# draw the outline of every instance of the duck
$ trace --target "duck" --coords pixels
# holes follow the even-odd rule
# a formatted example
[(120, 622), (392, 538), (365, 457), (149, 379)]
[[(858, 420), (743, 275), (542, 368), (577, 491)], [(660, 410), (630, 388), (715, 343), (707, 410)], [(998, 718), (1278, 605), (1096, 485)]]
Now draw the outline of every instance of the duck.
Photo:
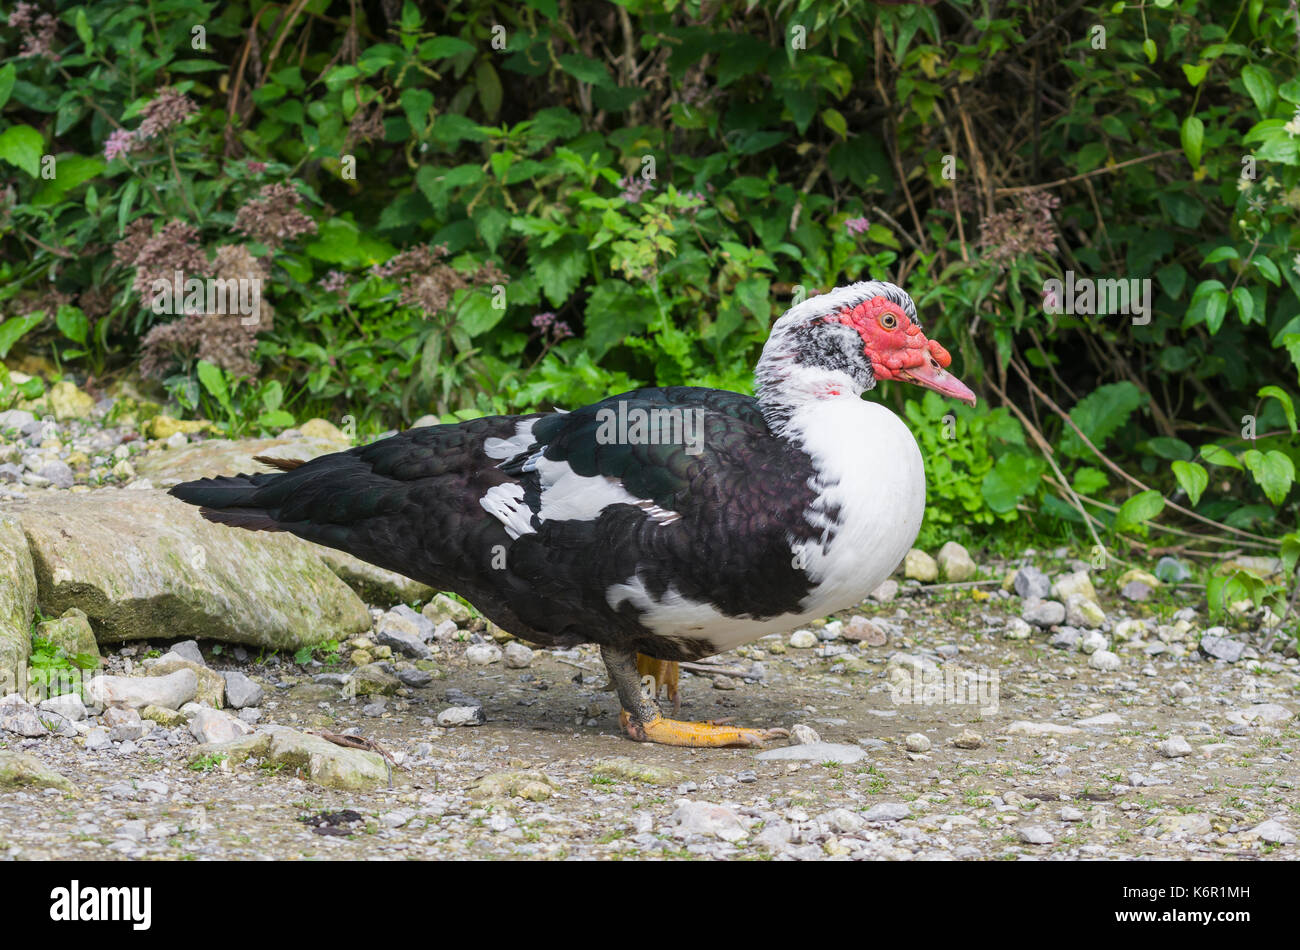
[[(577, 409), (494, 416), (411, 429), (364, 445), (304, 461), (257, 456), (272, 472), (189, 480), (169, 490), (212, 522), (243, 530), (288, 532), (464, 598), (489, 620), (521, 640), (553, 649), (596, 643), (618, 701), (622, 731), (631, 740), (692, 747), (758, 746), (789, 734), (783, 729), (678, 720), (680, 663), (700, 660), (858, 605), (897, 568), (919, 534), (927, 488), (922, 454), (912, 433), (894, 412), (862, 395), (883, 381), (911, 384), (975, 406), (975, 393), (950, 372), (951, 354), (922, 330), (913, 298), (893, 282), (865, 280), (807, 297), (774, 321), (755, 370), (754, 395), (690, 386), (640, 388)], [(671, 717), (659, 703), (662, 695), (674, 704)]]

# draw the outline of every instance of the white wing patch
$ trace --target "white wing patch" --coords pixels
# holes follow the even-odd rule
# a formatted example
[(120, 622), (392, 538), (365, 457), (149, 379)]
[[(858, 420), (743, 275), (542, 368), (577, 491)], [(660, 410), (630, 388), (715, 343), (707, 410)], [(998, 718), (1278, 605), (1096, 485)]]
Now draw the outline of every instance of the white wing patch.
[[(540, 452), (530, 457), (522, 467), (525, 472), (536, 471), (540, 481), (540, 507), (535, 511), (524, 502), (524, 487), (517, 483), (506, 483), (492, 487), (480, 499), (480, 505), (502, 523), (512, 539), (534, 532), (533, 521), (596, 520), (609, 505), (628, 504), (637, 507), (657, 525), (670, 525), (681, 519), (679, 512), (661, 507), (649, 499), (635, 497), (625, 489), (620, 479), (607, 476), (580, 476), (565, 462), (546, 459)], [(497, 440), (503, 444), (512, 440)]]
[(530, 467), (538, 473), (541, 483), (541, 505), (538, 515), (541, 520), (595, 520), (610, 505), (629, 504), (640, 508), (658, 524), (668, 524), (681, 518), (679, 513), (658, 507), (651, 499), (638, 498), (627, 491), (620, 479), (608, 476), (580, 476), (566, 462), (547, 459), (540, 453), (528, 460), (526, 468)]
[(503, 461), (512, 458), (525, 451), (534, 443), (532, 436), (532, 430), (537, 420), (531, 419), (517, 423), (515, 435), (508, 439), (490, 437), (484, 440), (483, 449), (486, 455), (491, 458)]
[(523, 534), (535, 533), (531, 523), (533, 512), (523, 502), (524, 488), (516, 483), (504, 483), (491, 487), (480, 500), (480, 505), (490, 514), (501, 522), (512, 540), (516, 540)]

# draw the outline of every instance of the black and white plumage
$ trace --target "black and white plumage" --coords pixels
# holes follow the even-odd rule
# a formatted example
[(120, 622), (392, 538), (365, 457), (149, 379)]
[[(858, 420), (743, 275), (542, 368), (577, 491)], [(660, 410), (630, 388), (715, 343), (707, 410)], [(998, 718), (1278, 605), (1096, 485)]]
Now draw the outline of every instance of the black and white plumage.
[(173, 487), (171, 494), (201, 507), (210, 520), (256, 530), (285, 530), (464, 597), (495, 623), (523, 639), (550, 646), (592, 642), (665, 660), (697, 659), (856, 604), (893, 571), (913, 542), (923, 517), (925, 485), (921, 455), (913, 436), (891, 411), (858, 397), (880, 377), (913, 381), (964, 399), (974, 396), (941, 368), (948, 355), (921, 335), (912, 299), (891, 283), (862, 282), (802, 302), (776, 322), (756, 372), (758, 396), (687, 387), (641, 389), (569, 412), (496, 417), (410, 430), (378, 442), (294, 465), (284, 472), (198, 480)]

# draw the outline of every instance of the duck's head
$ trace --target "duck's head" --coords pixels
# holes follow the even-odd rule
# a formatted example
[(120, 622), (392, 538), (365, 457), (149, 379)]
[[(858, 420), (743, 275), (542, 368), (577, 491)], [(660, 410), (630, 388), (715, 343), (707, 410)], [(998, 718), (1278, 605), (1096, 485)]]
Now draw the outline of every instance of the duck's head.
[(855, 283), (806, 300), (792, 308), (774, 324), (757, 372), (760, 389), (767, 390), (796, 388), (815, 395), (838, 396), (848, 392), (856, 396), (882, 379), (909, 382), (974, 406), (977, 396), (947, 369), (953, 360), (946, 349), (923, 334), (912, 298), (898, 286), (881, 280)]

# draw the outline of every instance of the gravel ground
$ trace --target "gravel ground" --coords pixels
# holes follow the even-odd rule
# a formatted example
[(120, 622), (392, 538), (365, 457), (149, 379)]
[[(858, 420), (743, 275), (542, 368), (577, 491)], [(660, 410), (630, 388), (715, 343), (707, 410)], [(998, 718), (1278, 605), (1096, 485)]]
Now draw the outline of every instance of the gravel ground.
[[(1296, 790), (1300, 660), (1246, 613), (1202, 642), (1210, 623), (1199, 592), (1127, 587), (1110, 573), (1093, 575), (1101, 595), (1082, 599), (1022, 570), (1023, 596), (999, 583), (1011, 568), (1033, 565), (1058, 581), (1085, 566), (1060, 552), (1024, 552), (1017, 564), (981, 563), (982, 586), (924, 586), (910, 579), (830, 623), (762, 641), (714, 659), (719, 670), (684, 674), (682, 717), (791, 728), (795, 739), (758, 750), (691, 750), (631, 743), (618, 733), (618, 708), (594, 649), (525, 652), (473, 619), (420, 636), (432, 654), (419, 662), (399, 656), (403, 624), (394, 623), (398, 657), (376, 632), (304, 667), (283, 656), (203, 642), (201, 660), (211, 669), (246, 673), (265, 694), (254, 706), (215, 717), (210, 732), (281, 727), (363, 738), (389, 755), (389, 782), (367, 790), (343, 790), (311, 780), (312, 768), (260, 752), (243, 762), (198, 748), (198, 707), (164, 724), (90, 717), (31, 738), (5, 726), (0, 703), (0, 756), (23, 753), (67, 779), (71, 788), (34, 788), (0, 780), (0, 859), (460, 858), (743, 858), (747, 859), (1294, 858), (1300, 811)], [(132, 463), (198, 436), (174, 431), (149, 441), (105, 422), (111, 400), (89, 411), (95, 422), (10, 418), (10, 431), (28, 430), (0, 449), (0, 502), (103, 483), (142, 489)], [(162, 638), (105, 652), (107, 673), (140, 674), (146, 660), (169, 648)], [(388, 681), (389, 695), (353, 696), (356, 665)], [(924, 576), (935, 567), (909, 555), (909, 571)]]
[[(73, 781), (77, 797), (53, 790), (0, 793), (0, 855), (12, 858), (639, 857), (921, 859), (1293, 857), (1300, 812), (1295, 786), (1297, 665), (1295, 659), (1211, 661), (1158, 638), (1119, 650), (1120, 670), (1094, 670), (1085, 654), (1046, 646), (1042, 635), (1007, 640), (1001, 618), (1013, 600), (974, 602), (965, 590), (901, 598), (874, 611), (903, 632), (894, 643), (877, 648), (826, 640), (804, 650), (775, 637), (717, 660), (752, 677), (683, 676), (684, 716), (808, 728), (833, 749), (773, 743), (802, 758), (767, 760), (754, 750), (690, 750), (635, 744), (618, 736), (617, 708), (594, 650), (536, 651), (528, 668), (470, 664), (465, 643), (442, 643), (436, 661), (440, 680), (386, 699), (343, 697), (341, 689), (313, 682), (310, 671), (278, 658), (238, 665), (266, 687), (261, 719), (301, 729), (350, 730), (377, 742), (396, 759), (391, 788), (349, 793), (318, 786), (285, 769), (218, 763), (204, 771), (189, 767), (195, 741), (184, 728), (154, 731), (173, 739), (86, 751), (83, 737), (9, 738), (0, 745), (32, 754)], [(996, 710), (976, 704), (899, 704), (890, 671), (901, 653), (949, 669), (997, 674)], [(481, 703), (486, 724), (448, 728), (435, 725), (441, 710)], [(119, 671), (132, 658), (118, 653), (109, 664)]]

